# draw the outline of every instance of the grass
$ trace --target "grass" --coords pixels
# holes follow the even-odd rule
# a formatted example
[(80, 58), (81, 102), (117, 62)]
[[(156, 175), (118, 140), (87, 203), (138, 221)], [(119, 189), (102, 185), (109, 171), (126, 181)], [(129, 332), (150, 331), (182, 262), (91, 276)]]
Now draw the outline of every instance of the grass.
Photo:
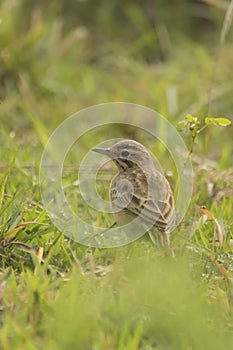
[[(116, 21), (112, 29), (112, 40), (97, 33), (98, 45), (94, 49), (88, 26), (66, 27), (64, 19), (58, 18), (52, 6), (46, 19), (45, 9), (32, 7), (27, 15), (29, 25), (24, 23), (23, 11), (25, 3), (21, 1), (4, 0), (1, 6), (1, 32), (0, 75), (1, 79), (0, 180), (0, 348), (5, 349), (115, 349), (120, 350), (185, 349), (232, 349), (233, 328), (232, 259), (233, 255), (232, 126), (222, 128), (211, 126), (197, 138), (193, 154), (193, 164), (195, 176), (193, 197), (179, 232), (174, 233), (172, 240), (175, 257), (170, 257), (163, 251), (156, 250), (146, 236), (124, 247), (107, 249), (90, 248), (66, 238), (52, 223), (41, 200), (38, 175), (42, 151), (53, 130), (69, 115), (94, 104), (112, 101), (124, 101), (142, 104), (164, 114), (174, 126), (188, 112), (203, 118), (207, 116), (232, 118), (232, 44), (226, 39), (217, 52), (221, 10), (211, 8), (214, 32), (207, 30), (201, 39), (181, 31), (171, 35), (172, 46), (165, 46), (165, 56), (160, 59), (158, 42), (153, 52), (154, 32), (137, 5), (127, 7), (129, 22), (143, 27), (144, 33), (133, 43), (129, 30), (124, 40), (117, 36), (119, 26)], [(96, 143), (112, 137), (129, 137), (146, 142), (153, 149), (164, 168), (169, 171), (173, 166), (162, 146), (155, 147), (152, 140), (137, 130), (118, 127), (118, 129), (99, 129), (82, 137), (82, 148), (73, 147), (66, 160), (63, 181), (71, 207), (76, 208), (79, 195), (77, 183), (77, 170), (86, 152)], [(103, 227), (111, 225), (113, 217), (90, 211), (85, 205), (79, 205), (80, 216)], [(206, 205), (209, 214), (205, 219), (197, 205)], [(107, 186), (99, 182), (100, 191), (106, 196)], [(219, 227), (224, 236), (223, 244), (219, 245)], [(182, 134), (188, 147), (190, 143), (190, 136)], [(109, 179), (110, 170), (99, 175)], [(97, 10), (96, 20), (100, 25), (100, 14)], [(171, 91), (175, 96), (175, 105), (170, 96)], [(151, 52), (157, 56), (151, 63)]]

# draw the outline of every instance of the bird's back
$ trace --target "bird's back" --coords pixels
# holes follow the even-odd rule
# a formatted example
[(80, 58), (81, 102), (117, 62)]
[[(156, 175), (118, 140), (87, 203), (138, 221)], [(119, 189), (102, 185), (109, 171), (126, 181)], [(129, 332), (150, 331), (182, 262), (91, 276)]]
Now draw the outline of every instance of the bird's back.
[(174, 198), (169, 184), (165, 177), (159, 172), (155, 168), (146, 170), (137, 168), (131, 168), (126, 171), (121, 171), (112, 178), (110, 189), (110, 194), (113, 211), (115, 211), (115, 217), (118, 223), (122, 225), (131, 221), (140, 214), (142, 222), (150, 226), (154, 226), (161, 231), (170, 231), (175, 222)]

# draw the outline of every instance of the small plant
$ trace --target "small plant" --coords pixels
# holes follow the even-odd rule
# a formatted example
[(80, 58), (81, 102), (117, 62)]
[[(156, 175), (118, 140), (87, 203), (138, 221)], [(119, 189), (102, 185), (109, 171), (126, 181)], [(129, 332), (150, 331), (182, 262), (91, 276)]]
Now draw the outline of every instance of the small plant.
[(221, 126), (225, 127), (231, 124), (230, 120), (226, 118), (222, 118), (206, 117), (202, 123), (199, 118), (190, 114), (187, 114), (184, 120), (183, 120), (179, 122), (178, 123), (176, 127), (179, 132), (186, 132), (190, 133), (191, 141), (188, 157), (193, 153), (193, 149), (197, 136), (209, 126), (212, 125)]
[[(207, 117), (202, 121), (197, 117), (190, 114), (187, 114), (184, 120), (180, 121), (177, 125), (177, 130), (180, 132), (185, 132), (189, 134), (191, 139), (189, 148), (188, 149), (188, 153), (186, 161), (192, 156), (195, 142), (196, 142), (197, 136), (209, 126), (212, 125), (221, 126), (225, 127), (231, 124), (230, 120), (226, 118), (221, 118)], [(219, 246), (222, 247), (224, 242), (224, 230), (219, 223), (217, 219), (212, 213), (211, 211), (207, 210), (205, 204), (198, 207), (202, 213), (206, 218), (215, 223), (214, 238), (214, 246), (216, 241), (216, 231), (218, 234), (219, 242)], [(199, 228), (200, 230), (200, 225)]]

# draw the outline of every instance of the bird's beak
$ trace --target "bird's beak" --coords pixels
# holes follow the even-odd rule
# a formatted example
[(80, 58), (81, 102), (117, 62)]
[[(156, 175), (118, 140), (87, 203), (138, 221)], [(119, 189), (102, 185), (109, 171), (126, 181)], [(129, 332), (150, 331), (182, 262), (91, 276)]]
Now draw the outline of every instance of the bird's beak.
[(110, 157), (111, 157), (111, 155), (110, 148), (93, 148), (92, 151), (102, 154), (106, 155)]

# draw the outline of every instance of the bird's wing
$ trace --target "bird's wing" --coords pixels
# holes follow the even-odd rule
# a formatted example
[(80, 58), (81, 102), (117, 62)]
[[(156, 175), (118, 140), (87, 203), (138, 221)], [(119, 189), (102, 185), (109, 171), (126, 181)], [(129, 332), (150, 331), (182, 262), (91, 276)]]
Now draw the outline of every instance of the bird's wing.
[[(146, 199), (138, 198), (134, 193), (134, 195), (131, 202), (128, 206), (127, 209), (136, 215), (141, 216), (142, 220), (143, 221), (147, 224), (151, 226), (155, 226), (162, 231), (168, 230), (167, 229), (169, 225), (169, 221), (168, 218), (172, 211), (172, 209), (168, 203), (163, 201), (159, 201), (155, 202), (154, 200), (150, 199)], [(135, 205), (136, 202), (137, 204), (140, 200), (141, 204), (140, 206)]]
[(118, 181), (111, 191), (111, 198), (114, 209), (127, 211), (128, 215), (137, 216), (141, 216), (142, 222), (150, 227), (155, 226), (162, 231), (169, 231), (172, 226), (174, 226), (175, 218), (174, 198), (169, 184), (165, 177), (158, 172), (155, 172), (149, 180), (150, 182), (149, 190), (146, 182), (144, 187), (141, 182), (147, 180), (147, 178), (141, 178), (139, 182), (134, 177), (134, 186), (130, 186), (130, 181), (127, 186), (125, 182)]

